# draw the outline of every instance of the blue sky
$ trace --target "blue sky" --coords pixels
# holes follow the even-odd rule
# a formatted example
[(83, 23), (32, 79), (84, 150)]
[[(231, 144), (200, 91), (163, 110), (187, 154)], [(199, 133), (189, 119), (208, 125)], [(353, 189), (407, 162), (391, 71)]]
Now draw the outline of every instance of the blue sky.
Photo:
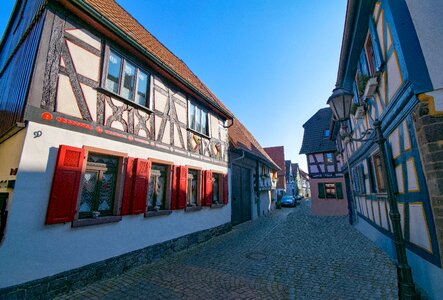
[[(147, 1), (131, 0), (116, 0), (160, 41), (187, 64), (190, 68), (228, 107), (258, 140), (263, 147), (284, 145), (285, 149), (285, 158), (299, 163), (306, 171), (306, 157), (298, 154), (302, 143), (303, 131), (302, 125), (319, 109), (325, 106), (335, 84), (347, 0), (152, 0)], [(0, 31), (3, 32), (15, 1), (9, 0), (0, 2)]]

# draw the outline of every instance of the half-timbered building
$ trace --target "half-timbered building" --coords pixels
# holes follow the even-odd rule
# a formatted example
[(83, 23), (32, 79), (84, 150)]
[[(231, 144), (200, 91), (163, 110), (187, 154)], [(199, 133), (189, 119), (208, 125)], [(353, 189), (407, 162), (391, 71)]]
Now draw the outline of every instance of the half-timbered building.
[(330, 108), (323, 108), (316, 112), (303, 126), (304, 130), (303, 141), (300, 154), (306, 154), (310, 181), (310, 188), (312, 204), (312, 213), (316, 215), (344, 215), (348, 214), (347, 203), (346, 187), (343, 175), (340, 171), (341, 161), (339, 155), (337, 157), (335, 140), (331, 138), (334, 126), (331, 126), (332, 120), (332, 112)]
[(351, 117), (347, 125), (354, 138), (364, 138), (368, 128), (373, 128), (374, 120), (381, 120), (383, 134), (387, 141), (388, 160), (386, 165), (391, 183), (383, 180), (385, 170), (380, 162), (380, 149), (374, 141), (342, 143), (341, 138), (337, 139), (345, 161), (341, 170), (349, 175), (353, 197), (352, 206), (357, 215), (357, 228), (374, 241), (390, 255), (395, 258), (395, 246), (393, 242), (393, 227), (389, 217), (389, 206), (387, 202), (387, 184), (393, 188), (401, 219), (401, 227), (406, 246), (407, 255), (415, 283), (433, 299), (443, 299), (443, 273), (442, 269), (443, 239), (443, 208), (442, 203), (443, 179), (442, 171), (443, 111), (443, 61), (438, 50), (443, 49), (443, 28), (440, 15), (443, 10), (443, 2), (435, 0), (423, 1), (398, 0), (366, 1), (348, 0), (347, 11), (337, 81), (337, 86), (354, 92), (354, 101)]
[[(49, 1), (17, 1), (0, 47), (0, 182), (1, 233), (0, 256), (0, 287), (4, 293), (33, 289), (43, 293), (57, 287), (42, 283), (49, 275), (63, 283), (58, 286), (71, 286), (80, 279), (84, 282), (119, 273), (133, 266), (228, 230), (231, 223), (231, 207), (228, 203), (228, 126), (234, 117), (216, 97), (192, 72), (184, 63), (154, 37), (113, 0), (71, 0)], [(28, 282), (24, 288), (16, 286)]]

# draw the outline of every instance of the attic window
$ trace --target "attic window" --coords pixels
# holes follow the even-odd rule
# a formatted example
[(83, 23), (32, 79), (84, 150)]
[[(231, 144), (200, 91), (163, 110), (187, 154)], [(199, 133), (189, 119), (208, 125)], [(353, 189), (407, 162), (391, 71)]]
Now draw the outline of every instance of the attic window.
[(327, 129), (325, 130), (324, 131), (324, 137), (326, 138), (330, 136), (330, 131), (331, 130)]

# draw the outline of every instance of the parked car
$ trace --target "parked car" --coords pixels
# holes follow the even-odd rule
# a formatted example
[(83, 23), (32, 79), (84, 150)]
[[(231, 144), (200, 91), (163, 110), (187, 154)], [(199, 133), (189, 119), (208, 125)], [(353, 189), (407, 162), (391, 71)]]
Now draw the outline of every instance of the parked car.
[(295, 197), (296, 201), (300, 201), (304, 198), (300, 195), (296, 195)]
[(296, 206), (296, 201), (294, 197), (290, 195), (286, 195), (282, 197), (281, 202), (281, 206), (285, 206), (294, 207)]

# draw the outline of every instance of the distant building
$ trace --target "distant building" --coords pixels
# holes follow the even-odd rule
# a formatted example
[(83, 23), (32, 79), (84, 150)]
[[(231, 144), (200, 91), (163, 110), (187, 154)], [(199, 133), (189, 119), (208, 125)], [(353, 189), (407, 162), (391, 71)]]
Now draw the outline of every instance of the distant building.
[(258, 142), (253, 136), (238, 119), (234, 119), (233, 124), (228, 130), (230, 143), (229, 154), (229, 166), (231, 177), (231, 195), (232, 203), (232, 224), (235, 225), (268, 214), (273, 207), (273, 203), (276, 199), (275, 191), (277, 187), (277, 173), (279, 169), (275, 162), (271, 159)]
[(300, 195), (304, 197), (310, 197), (310, 196), (309, 175), (305, 172), (299, 168), (299, 164), (297, 163), (293, 163), (292, 165), (291, 163), (292, 172), (294, 179), (296, 187), (296, 194)]
[(349, 187), (353, 196), (352, 208), (357, 216), (356, 228), (376, 243), (395, 259), (396, 246), (393, 241), (393, 227), (390, 220), (386, 186), (394, 188), (394, 195), (399, 211), (408, 260), (416, 285), (426, 292), (429, 299), (443, 299), (443, 88), (443, 25), (442, 21), (443, 1), (439, 0), (416, 1), (410, 0), (395, 0), (369, 1), (348, 0), (344, 32), (336, 86), (354, 92), (353, 110), (347, 126), (355, 138), (362, 138), (368, 128), (373, 128), (374, 119), (380, 120), (382, 133), (387, 140), (386, 147), (388, 154), (387, 166), (391, 182), (385, 182), (379, 146), (374, 141), (345, 143), (340, 146), (345, 164), (341, 170), (349, 177), (352, 183)]
[(286, 160), (285, 163), (285, 168), (286, 190), (286, 194), (288, 195), (292, 195), (294, 196), (298, 194), (298, 187), (296, 183), (295, 177), (295, 173), (293, 173), (292, 163), (291, 160)]
[(331, 139), (331, 134), (332, 112), (330, 108), (322, 108), (315, 114), (303, 125), (304, 129), (304, 136), (300, 154), (306, 154), (309, 171), (312, 206), (312, 213), (316, 215), (347, 215), (348, 209), (345, 180), (339, 170), (341, 163), (336, 154), (336, 147), (335, 140)]
[(284, 147), (282, 146), (276, 146), (274, 147), (269, 147), (263, 148), (266, 152), (272, 159), (277, 165), (280, 169), (277, 173), (278, 182), (277, 183), (277, 193), (280, 197), (286, 193), (286, 168), (285, 164)]

